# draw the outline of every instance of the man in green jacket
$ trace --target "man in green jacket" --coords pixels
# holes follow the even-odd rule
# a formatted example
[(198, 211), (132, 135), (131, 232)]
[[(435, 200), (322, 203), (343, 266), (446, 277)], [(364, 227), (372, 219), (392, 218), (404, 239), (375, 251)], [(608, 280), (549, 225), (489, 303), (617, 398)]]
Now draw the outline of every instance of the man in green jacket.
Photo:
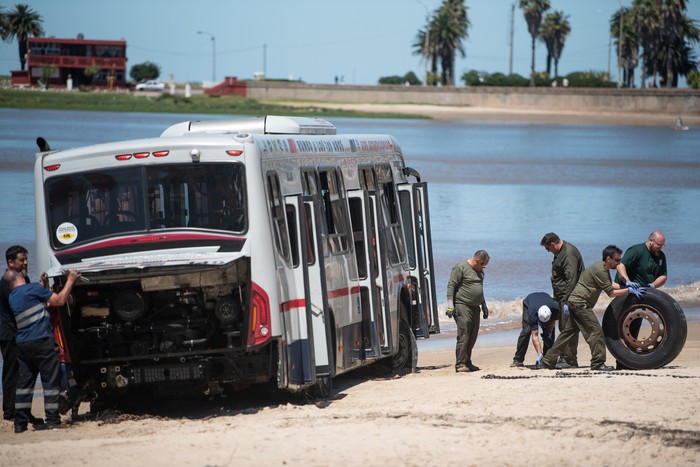
[[(562, 240), (555, 232), (549, 232), (543, 237), (540, 243), (546, 250), (554, 255), (551, 271), (551, 281), (554, 299), (559, 305), (560, 309), (559, 332), (563, 330), (569, 318), (569, 313), (567, 301), (585, 268), (582, 257), (578, 249), (572, 244)], [(562, 367), (578, 367), (577, 352), (579, 338), (577, 332), (571, 339), (567, 348), (563, 350), (561, 357)]]
[(484, 298), (483, 289), (484, 269), (488, 265), (490, 257), (485, 250), (478, 250), (472, 257), (460, 263), (453, 267), (447, 287), (447, 316), (455, 319), (458, 328), (456, 350), (456, 363), (455, 368), (456, 372), (472, 372), (480, 369), (472, 363), (471, 357), (473, 348), (477, 339), (480, 322), (480, 306), (484, 319), (488, 319), (488, 310)]
[(614, 245), (609, 245), (603, 251), (602, 260), (594, 263), (582, 273), (580, 278), (568, 300), (570, 318), (555, 342), (542, 361), (543, 366), (548, 369), (562, 369), (561, 364), (557, 364), (557, 359), (573, 338), (581, 330), (590, 347), (591, 353), (591, 369), (598, 371), (613, 371), (614, 367), (606, 365), (606, 351), (602, 327), (593, 311), (602, 290), (610, 297), (624, 296), (630, 293), (635, 294), (640, 299), (646, 289), (637, 287), (622, 288), (611, 280), (609, 270), (617, 268), (621, 260), (622, 250)]

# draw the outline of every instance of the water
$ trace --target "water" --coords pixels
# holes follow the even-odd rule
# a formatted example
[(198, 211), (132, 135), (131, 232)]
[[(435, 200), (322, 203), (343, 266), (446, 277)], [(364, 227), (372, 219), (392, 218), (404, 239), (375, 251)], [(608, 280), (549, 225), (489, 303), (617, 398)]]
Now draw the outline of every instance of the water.
[[(483, 247), (491, 254), (485, 282), (485, 294), (491, 305), (491, 326), (508, 322), (518, 323), (521, 311), (520, 300), (533, 291), (551, 291), (549, 275), (552, 256), (538, 244), (544, 234), (552, 230), (579, 248), (587, 265), (600, 259), (601, 250), (612, 242), (623, 249), (644, 241), (651, 230), (662, 229), (667, 239), (665, 251), (669, 264), (669, 278), (666, 289), (678, 298), (696, 303), (700, 298), (700, 129), (683, 132), (673, 131), (671, 121), (667, 127), (647, 127), (459, 122), (331, 118), (340, 133), (384, 133), (394, 135), (400, 142), (408, 164), (418, 170), (429, 184), (438, 300), (445, 302), (447, 280), (452, 266)], [(43, 136), (54, 150), (118, 140), (157, 136), (169, 125), (187, 120), (223, 118), (216, 116), (0, 109), (0, 248), (3, 252), (10, 244), (23, 243), (34, 250), (34, 223), (32, 170), (36, 136)], [(30, 271), (33, 278), (39, 271)]]

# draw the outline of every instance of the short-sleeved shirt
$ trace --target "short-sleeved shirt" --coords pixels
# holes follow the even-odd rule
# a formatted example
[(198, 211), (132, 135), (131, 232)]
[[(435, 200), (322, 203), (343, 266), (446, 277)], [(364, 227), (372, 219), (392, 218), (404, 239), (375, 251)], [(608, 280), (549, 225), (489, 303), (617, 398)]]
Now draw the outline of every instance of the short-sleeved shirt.
[[(10, 307), (9, 301), (10, 291), (5, 281), (0, 278), (0, 340), (7, 340), (11, 341), (15, 340), (17, 332), (17, 327), (15, 321), (14, 315)], [(29, 278), (25, 276), (26, 283), (30, 283)]]
[(594, 307), (602, 291), (609, 295), (613, 292), (613, 286), (609, 271), (605, 268), (605, 264), (602, 260), (594, 263), (582, 273), (580, 278), (576, 286), (570, 296), (568, 302), (575, 307), (581, 309), (590, 308)]
[(559, 319), (559, 315), (560, 311), (559, 304), (554, 301), (550, 295), (544, 292), (536, 292), (528, 295), (523, 301), (523, 306), (527, 313), (529, 326), (531, 331), (538, 331), (538, 325), (545, 329), (548, 325), (548, 323), (540, 321), (538, 315), (539, 308), (546, 305), (551, 311), (551, 316), (550, 321)]
[(585, 268), (583, 259), (578, 249), (573, 245), (563, 240), (562, 248), (554, 255), (552, 263), (551, 281), (553, 290), (553, 296), (555, 301), (560, 302), (566, 301), (572, 292)]
[(17, 335), (16, 340), (18, 344), (47, 337), (53, 337), (53, 329), (48, 308), (46, 303), (52, 295), (52, 291), (37, 283), (31, 283), (19, 286), (12, 290), (9, 299), (9, 303), (15, 318), (17, 326)]
[[(625, 266), (628, 276), (631, 281), (636, 282), (643, 286), (653, 282), (656, 278), (667, 275), (667, 267), (665, 254), (660, 250), (659, 255), (654, 257), (644, 242), (633, 246), (627, 249), (622, 258), (621, 263)], [(615, 280), (618, 284), (624, 285), (625, 281), (617, 274)]]
[(461, 304), (469, 306), (479, 306), (483, 300), (483, 287), (484, 271), (477, 271), (469, 264), (468, 260), (466, 260), (453, 267), (448, 283), (447, 290), (447, 295), (448, 299), (452, 299), (455, 304)]

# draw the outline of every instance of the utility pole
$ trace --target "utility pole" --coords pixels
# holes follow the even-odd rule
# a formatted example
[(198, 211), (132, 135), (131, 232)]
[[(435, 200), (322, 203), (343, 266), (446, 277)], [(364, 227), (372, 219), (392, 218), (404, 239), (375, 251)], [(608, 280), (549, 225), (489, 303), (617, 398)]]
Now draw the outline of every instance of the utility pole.
[(267, 45), (265, 44), (263, 44), (263, 73), (265, 77), (266, 80), (267, 78)]
[(511, 15), (510, 38), (510, 43), (509, 66), (509, 75), (513, 74), (513, 57), (514, 35), (514, 22), (515, 2), (511, 6)]
[(212, 83), (216, 83), (216, 56), (215, 37), (213, 34), (205, 31), (198, 31), (197, 34), (209, 35), (211, 37), (212, 45)]

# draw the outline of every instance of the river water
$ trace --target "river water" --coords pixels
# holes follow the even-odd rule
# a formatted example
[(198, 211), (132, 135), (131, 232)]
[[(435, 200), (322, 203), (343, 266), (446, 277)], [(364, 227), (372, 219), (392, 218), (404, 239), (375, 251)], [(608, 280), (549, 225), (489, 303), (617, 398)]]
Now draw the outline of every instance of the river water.
[[(598, 260), (605, 245), (615, 244), (623, 249), (644, 241), (650, 232), (660, 228), (666, 235), (666, 253), (669, 265), (669, 278), (666, 288), (677, 300), (700, 301), (700, 128), (674, 132), (672, 122), (663, 127), (641, 127), (618, 125), (549, 125), (497, 122), (330, 118), (340, 133), (387, 133), (398, 138), (408, 164), (419, 171), (429, 186), (438, 301), (444, 306), (447, 280), (452, 266), (483, 247), (491, 256), (485, 279), (485, 291), (492, 315), (488, 323), (519, 322), (522, 298), (533, 291), (551, 291), (549, 274), (552, 256), (538, 244), (543, 235), (552, 230), (579, 248), (587, 265)], [(34, 223), (32, 170), (37, 136), (43, 136), (54, 150), (112, 141), (158, 136), (169, 125), (188, 120), (218, 119), (222, 116), (0, 109), (0, 251), (17, 242), (34, 250)], [(30, 276), (37, 277), (39, 272), (30, 269)]]

